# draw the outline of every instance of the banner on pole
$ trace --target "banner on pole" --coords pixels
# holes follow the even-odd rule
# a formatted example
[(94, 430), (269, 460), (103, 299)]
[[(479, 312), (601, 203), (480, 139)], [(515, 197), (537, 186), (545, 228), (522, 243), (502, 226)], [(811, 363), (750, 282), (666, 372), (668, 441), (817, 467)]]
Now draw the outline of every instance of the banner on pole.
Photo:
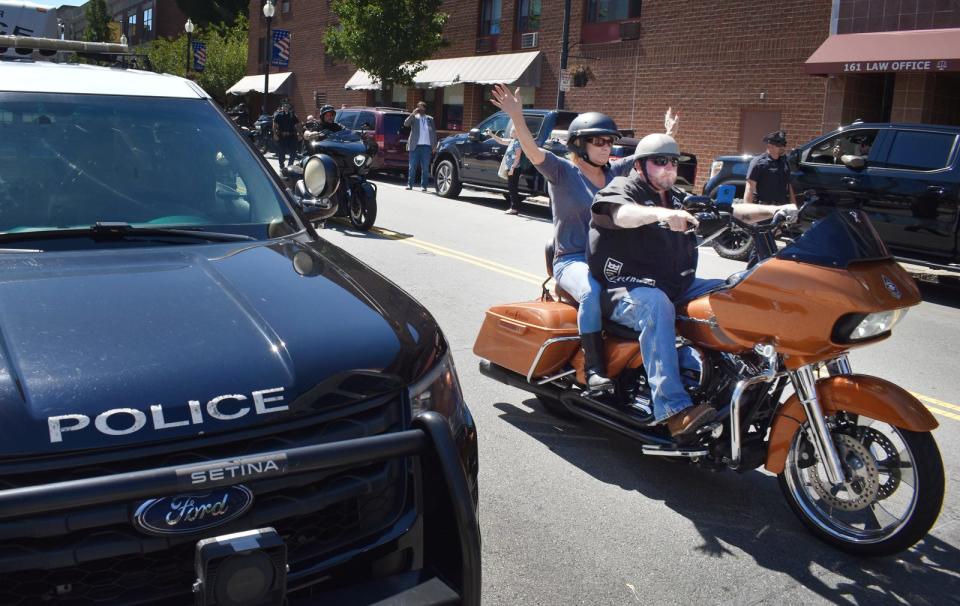
[(206, 53), (206, 44), (202, 42), (192, 42), (193, 60), (193, 68), (195, 71), (202, 72), (205, 66), (207, 58)]
[(571, 78), (570, 73), (568, 69), (560, 69), (559, 89), (564, 92), (569, 92), (571, 85)]
[(289, 30), (274, 29), (272, 33), (272, 42), (271, 65), (281, 67), (288, 67), (290, 55), (291, 34)]

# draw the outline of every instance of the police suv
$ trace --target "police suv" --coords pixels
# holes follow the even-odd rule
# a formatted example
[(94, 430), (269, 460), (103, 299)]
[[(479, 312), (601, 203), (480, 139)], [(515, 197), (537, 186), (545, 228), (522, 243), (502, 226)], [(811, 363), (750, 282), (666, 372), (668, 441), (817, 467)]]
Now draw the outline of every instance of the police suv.
[(126, 46), (0, 36), (0, 47), (99, 54), (121, 61), (113, 67), (22, 60), (0, 61), (0, 604), (367, 604), (385, 601), (407, 604), (477, 604), (480, 596), (480, 542), (476, 516), (478, 463), (475, 425), (462, 396), (447, 342), (429, 312), (391, 282), (320, 237), (310, 223), (332, 214), (329, 198), (337, 186), (336, 167), (328, 157), (311, 157), (296, 191), (289, 191), (201, 87), (179, 77), (125, 69)]

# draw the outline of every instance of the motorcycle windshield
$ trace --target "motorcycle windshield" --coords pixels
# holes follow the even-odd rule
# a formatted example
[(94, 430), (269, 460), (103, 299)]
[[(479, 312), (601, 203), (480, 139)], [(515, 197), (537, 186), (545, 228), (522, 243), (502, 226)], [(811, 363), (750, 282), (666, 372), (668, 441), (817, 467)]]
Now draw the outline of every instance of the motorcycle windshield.
[(853, 262), (888, 259), (892, 256), (876, 231), (866, 214), (861, 211), (844, 209), (835, 211), (814, 222), (805, 233), (777, 253), (777, 258), (830, 267), (846, 267)]

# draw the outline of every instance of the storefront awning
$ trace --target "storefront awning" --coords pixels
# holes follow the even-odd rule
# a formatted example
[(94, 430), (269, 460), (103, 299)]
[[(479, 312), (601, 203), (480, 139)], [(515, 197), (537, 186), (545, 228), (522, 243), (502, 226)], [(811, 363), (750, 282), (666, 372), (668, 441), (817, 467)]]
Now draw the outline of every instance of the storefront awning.
[[(486, 84), (502, 83), (511, 85), (536, 87), (540, 85), (541, 67), (541, 52), (532, 52), (463, 57), (458, 58), (429, 60), (424, 62), (425, 68), (414, 76), (414, 86), (422, 88), (439, 88), (463, 83)], [(374, 83), (368, 74), (362, 70), (358, 70), (345, 85), (345, 89), (360, 90), (376, 90), (381, 88), (380, 83)]]
[(809, 57), (805, 64), (807, 74), (820, 75), (853, 73), (858, 74), (883, 73), (960, 71), (960, 29), (934, 29), (930, 30), (920, 30), (832, 35)]
[[(264, 74), (245, 76), (227, 90), (227, 94), (238, 95), (242, 95), (252, 92), (263, 92), (264, 84)], [(283, 73), (270, 73), (268, 85), (270, 93), (288, 94), (288, 81), (293, 72), (285, 72)]]

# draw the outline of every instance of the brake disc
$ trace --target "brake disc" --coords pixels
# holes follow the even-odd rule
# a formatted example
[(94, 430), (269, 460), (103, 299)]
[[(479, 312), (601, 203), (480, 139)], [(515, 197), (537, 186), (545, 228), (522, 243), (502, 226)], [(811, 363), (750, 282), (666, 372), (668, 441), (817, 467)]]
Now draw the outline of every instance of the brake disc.
[(849, 512), (862, 510), (877, 500), (880, 488), (879, 475), (876, 461), (869, 449), (856, 438), (846, 434), (834, 434), (834, 441), (844, 474), (844, 480), (842, 485), (835, 487), (825, 478), (820, 478), (820, 465), (810, 466), (810, 477), (812, 486), (824, 503), (835, 509)]
[(901, 479), (901, 459), (895, 446), (886, 435), (870, 427), (862, 426), (856, 429), (857, 437), (861, 444), (870, 449), (871, 445), (875, 445), (882, 451), (884, 456), (878, 458), (874, 453), (874, 459), (878, 466), (878, 470), (882, 469), (881, 473), (886, 473), (887, 477), (881, 480), (878, 489), (880, 499), (885, 499), (894, 493), (899, 486)]

